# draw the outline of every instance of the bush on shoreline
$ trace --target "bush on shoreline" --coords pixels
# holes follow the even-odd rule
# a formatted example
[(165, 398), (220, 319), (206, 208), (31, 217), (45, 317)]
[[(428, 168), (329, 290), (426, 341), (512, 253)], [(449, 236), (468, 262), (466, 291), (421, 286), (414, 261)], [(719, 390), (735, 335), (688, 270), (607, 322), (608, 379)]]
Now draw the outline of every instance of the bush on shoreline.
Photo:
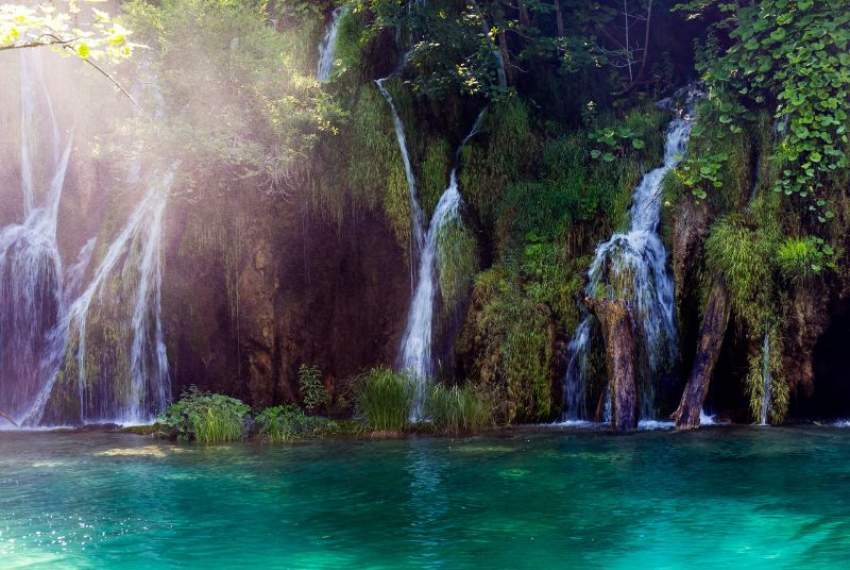
[(239, 400), (223, 395), (204, 392), (192, 387), (177, 401), (169, 406), (158, 419), (158, 423), (166, 428), (169, 435), (180, 441), (195, 441), (206, 444), (223, 443), (242, 439), (245, 429), (245, 423), (251, 408)]

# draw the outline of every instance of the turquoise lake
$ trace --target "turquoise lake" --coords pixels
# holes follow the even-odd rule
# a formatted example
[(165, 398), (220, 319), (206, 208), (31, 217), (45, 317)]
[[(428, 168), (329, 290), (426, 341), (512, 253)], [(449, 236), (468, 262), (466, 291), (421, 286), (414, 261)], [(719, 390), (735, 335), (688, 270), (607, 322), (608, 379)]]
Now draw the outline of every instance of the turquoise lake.
[(278, 446), (244, 444), (216, 447), (177, 446), (134, 435), (111, 433), (0, 433), (0, 568), (13, 568), (465, 568), (845, 568), (850, 557), (850, 429), (812, 428), (716, 428), (692, 433), (644, 432), (622, 437), (596, 432), (515, 433), (507, 436), (463, 439), (416, 438), (396, 441), (326, 441)]

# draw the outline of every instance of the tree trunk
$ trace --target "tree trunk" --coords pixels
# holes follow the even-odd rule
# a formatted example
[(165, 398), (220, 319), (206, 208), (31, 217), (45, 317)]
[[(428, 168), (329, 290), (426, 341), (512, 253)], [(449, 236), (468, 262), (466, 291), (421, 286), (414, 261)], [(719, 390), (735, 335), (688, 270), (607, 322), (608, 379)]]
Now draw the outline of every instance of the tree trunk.
[(561, 7), (560, 0), (554, 0), (554, 4), (556, 23), (557, 37), (562, 38), (564, 35), (564, 22)]
[(519, 17), (520, 25), (526, 28), (530, 27), (530, 16), (527, 8), (525, 4), (522, 0), (518, 0), (518, 5)]
[(714, 368), (717, 362), (730, 317), (731, 306), (724, 279), (717, 277), (714, 282), (705, 310), (693, 367), (679, 406), (672, 416), (676, 423), (676, 428), (682, 430), (699, 428), (702, 408), (707, 395)]
[(606, 365), (611, 396), (611, 426), (616, 431), (626, 431), (636, 429), (638, 422), (638, 398), (636, 382), (634, 329), (628, 305), (625, 300), (586, 299), (586, 303), (600, 322), (606, 350)]

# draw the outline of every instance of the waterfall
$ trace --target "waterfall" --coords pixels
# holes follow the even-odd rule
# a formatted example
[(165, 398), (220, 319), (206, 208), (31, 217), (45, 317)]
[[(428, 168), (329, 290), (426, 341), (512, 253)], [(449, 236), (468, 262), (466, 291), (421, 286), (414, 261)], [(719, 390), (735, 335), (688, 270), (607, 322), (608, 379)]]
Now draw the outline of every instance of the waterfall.
[(384, 85), (385, 81), (393, 75), (375, 81), (380, 92), (387, 102), (390, 108), (393, 120), (395, 132), (401, 155), (408, 188), (409, 201), (411, 213), (411, 228), (413, 239), (414, 253), (417, 254), (421, 251), (424, 244), (424, 217), (418, 199), (416, 183), (408, 150), (403, 123), (399, 115), (393, 99), (390, 93)]
[[(21, 55), (21, 189), (23, 196), (24, 222), (0, 228), (0, 409), (17, 417), (37, 393), (40, 386), (39, 368), (42, 352), (48, 341), (49, 332), (58, 320), (63, 310), (62, 264), (56, 239), (58, 207), (64, 185), (72, 143), (71, 137), (65, 142), (64, 151), (60, 153), (60, 134), (41, 68), (40, 54), (26, 50)], [(50, 137), (51, 153), (41, 156), (38, 143), (42, 137)], [(40, 117), (49, 119), (49, 129), (36, 120)], [(51, 176), (40, 176), (42, 170), (52, 172)], [(34, 172), (34, 163), (43, 168)], [(46, 192), (37, 192), (43, 186)]]
[[(42, 422), (59, 378), (70, 357), (75, 365), (80, 423), (103, 422), (134, 424), (148, 422), (167, 405), (170, 398), (170, 384), (161, 318), (161, 260), (162, 220), (174, 172), (169, 172), (156, 183), (151, 185), (145, 197), (132, 213), (124, 227), (109, 246), (90, 283), (70, 307), (52, 334), (52, 344), (41, 367), (48, 379), (22, 423), (35, 426)], [(101, 387), (96, 399), (91, 393), (87, 371), (87, 324), (94, 302), (103, 300), (103, 290), (111, 278), (124, 278), (128, 272), (128, 261), (135, 261), (133, 251), (139, 249), (138, 280), (135, 290), (132, 318), (128, 324), (132, 340), (129, 367), (129, 390), (125, 392), (120, 386)]]
[(771, 398), (771, 387), (772, 379), (770, 367), (770, 340), (769, 333), (765, 333), (762, 352), (762, 370), (763, 390), (759, 424), (763, 426), (768, 425), (768, 421)]
[[(660, 220), (660, 202), (663, 179), (681, 160), (684, 155), (692, 126), (692, 104), (697, 93), (689, 89), (686, 108), (672, 120), (667, 129), (663, 165), (647, 173), (633, 192), (629, 232), (616, 234), (598, 246), (589, 270), (585, 295), (589, 297), (607, 296), (625, 298), (631, 301), (638, 335), (645, 359), (645, 378), (640, 387), (641, 419), (654, 418), (654, 388), (651, 380), (666, 366), (674, 362), (677, 356), (673, 281), (667, 270), (667, 253), (657, 232)], [(592, 348), (593, 315), (587, 314), (577, 328), (568, 347), (568, 362), (564, 387), (565, 419), (587, 419), (588, 413), (586, 406), (589, 356)]]
[(336, 58), (336, 50), (339, 27), (342, 18), (348, 11), (348, 6), (340, 6), (333, 10), (331, 20), (319, 45), (319, 56), (316, 76), (318, 81), (322, 82), (326, 82), (330, 80)]
[[(415, 383), (415, 390), (411, 416), (412, 421), (422, 420), (427, 384), (433, 373), (432, 344), (433, 338), (433, 322), (435, 310), (435, 295), (438, 288), (437, 262), (440, 254), (439, 247), (439, 238), (443, 229), (452, 223), (462, 224), (459, 214), (462, 199), (459, 192), (457, 176), (457, 166), (451, 170), (449, 185), (440, 198), (431, 218), (419, 262), (416, 287), (410, 307), (401, 347), (400, 368), (410, 373)], [(458, 158), (463, 147), (478, 131), (484, 115), (482, 110), (469, 134), (464, 138), (459, 147), (456, 156)]]
[(414, 402), (410, 417), (414, 420), (421, 420), (427, 380), (434, 374), (431, 355), (435, 292), (438, 285), (436, 281), (436, 261), (438, 253), (438, 239), (441, 229), (449, 223), (458, 219), (459, 207), (461, 200), (458, 188), (456, 170), (452, 170), (449, 187), (443, 193), (436, 207), (427, 232), (424, 249), (420, 258), (416, 288), (409, 311), (406, 329), (402, 340), (401, 361), (401, 368), (409, 372), (415, 381)]
[[(170, 400), (170, 385), (161, 316), (161, 247), (164, 213), (173, 174), (169, 172), (150, 186), (123, 229), (110, 245), (88, 284), (84, 283), (95, 252), (96, 238), (88, 239), (74, 263), (64, 270), (57, 239), (59, 211), (74, 137), (62, 134), (42, 67), (40, 50), (21, 50), (20, 176), (24, 221), (0, 228), (0, 409), (24, 425), (101, 422), (136, 423), (151, 420)], [(105, 355), (95, 365), (97, 379), (89, 376), (87, 341), (90, 315), (94, 306), (104, 307), (95, 319), (103, 337), (95, 348)], [(113, 326), (105, 333), (106, 322)]]

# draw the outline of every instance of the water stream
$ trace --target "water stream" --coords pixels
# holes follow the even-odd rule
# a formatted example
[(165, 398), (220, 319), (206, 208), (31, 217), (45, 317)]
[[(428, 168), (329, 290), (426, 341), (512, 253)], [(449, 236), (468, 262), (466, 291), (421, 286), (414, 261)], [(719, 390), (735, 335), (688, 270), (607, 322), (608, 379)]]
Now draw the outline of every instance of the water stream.
[[(597, 247), (594, 259), (589, 269), (585, 296), (592, 297), (625, 298), (631, 303), (644, 362), (645, 373), (640, 385), (641, 419), (654, 419), (654, 380), (658, 372), (671, 366), (677, 358), (674, 298), (674, 285), (667, 268), (667, 253), (657, 232), (660, 220), (660, 202), (663, 178), (682, 160), (693, 124), (692, 103), (696, 93), (689, 93), (686, 105), (669, 124), (666, 136), (663, 165), (647, 173), (634, 191), (628, 232), (615, 234)], [(587, 402), (588, 364), (592, 347), (594, 316), (587, 314), (576, 330), (568, 347), (568, 362), (565, 380), (565, 420), (589, 419)]]
[(340, 22), (348, 10), (348, 6), (340, 6), (333, 10), (331, 20), (319, 45), (319, 57), (317, 65), (317, 80), (321, 82), (326, 82), (330, 80), (336, 59), (336, 49)]
[(772, 377), (770, 367), (770, 337), (768, 332), (764, 337), (762, 353), (762, 371), (763, 389), (759, 423), (763, 426), (768, 425), (769, 413), (771, 401), (771, 389)]

